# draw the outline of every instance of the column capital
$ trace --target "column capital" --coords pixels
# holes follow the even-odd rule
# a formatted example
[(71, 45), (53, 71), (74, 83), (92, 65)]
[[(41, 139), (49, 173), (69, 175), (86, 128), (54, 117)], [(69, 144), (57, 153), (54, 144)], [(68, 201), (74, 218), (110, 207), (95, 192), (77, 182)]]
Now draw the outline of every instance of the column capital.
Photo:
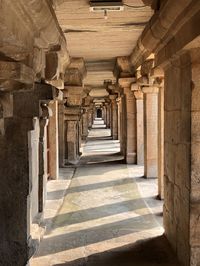
[(141, 90), (142, 90), (142, 92), (146, 94), (150, 93), (157, 94), (159, 91), (159, 87), (155, 86), (143, 86)]
[(131, 84), (136, 82), (136, 78), (134, 77), (130, 77), (128, 78), (120, 78), (118, 81), (119, 85), (123, 88), (132, 86), (131, 85)]
[(138, 100), (143, 100), (143, 92), (140, 90), (136, 91), (134, 91), (134, 95), (137, 101)]
[(81, 108), (77, 106), (78, 107), (74, 106), (69, 106), (71, 107), (65, 107), (64, 112), (64, 119), (70, 121), (79, 121), (83, 112)]
[(117, 95), (113, 94), (112, 94), (110, 95), (109, 96), (110, 100), (113, 102), (115, 99), (116, 101)]
[(67, 106), (79, 106), (83, 103), (82, 102), (83, 86), (65, 86), (64, 90), (63, 91), (63, 97), (66, 98), (67, 98)]

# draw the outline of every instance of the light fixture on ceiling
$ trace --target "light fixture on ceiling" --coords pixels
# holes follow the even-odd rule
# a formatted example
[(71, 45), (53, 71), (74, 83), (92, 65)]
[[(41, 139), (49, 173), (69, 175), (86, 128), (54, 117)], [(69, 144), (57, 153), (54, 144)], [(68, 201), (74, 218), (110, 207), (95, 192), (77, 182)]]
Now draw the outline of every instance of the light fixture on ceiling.
[(104, 18), (107, 19), (108, 17), (108, 12), (124, 11), (124, 6), (122, 1), (109, 1), (95, 0), (91, 0), (90, 3), (90, 11), (93, 12), (104, 12)]

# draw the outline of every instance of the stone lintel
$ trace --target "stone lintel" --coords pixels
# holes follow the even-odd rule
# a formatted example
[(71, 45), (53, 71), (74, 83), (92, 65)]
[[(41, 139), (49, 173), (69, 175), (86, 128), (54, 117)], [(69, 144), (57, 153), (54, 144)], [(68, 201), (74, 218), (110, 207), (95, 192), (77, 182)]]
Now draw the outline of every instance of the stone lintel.
[(134, 77), (130, 77), (128, 78), (120, 78), (118, 81), (119, 85), (124, 88), (125, 87), (130, 87), (132, 83), (136, 82), (136, 78)]
[(146, 94), (150, 93), (157, 94), (159, 91), (159, 87), (155, 86), (143, 86), (142, 89), (143, 94), (144, 93), (148, 93)]
[(24, 64), (17, 62), (0, 61), (0, 90), (3, 91), (7, 91), (18, 90), (24, 88), (24, 85), (27, 85), (32, 86), (34, 82), (34, 76), (35, 78), (34, 71), (30, 68), (28, 67)]
[(139, 90), (138, 91), (134, 91), (134, 95), (137, 100), (142, 100), (143, 98), (143, 92)]

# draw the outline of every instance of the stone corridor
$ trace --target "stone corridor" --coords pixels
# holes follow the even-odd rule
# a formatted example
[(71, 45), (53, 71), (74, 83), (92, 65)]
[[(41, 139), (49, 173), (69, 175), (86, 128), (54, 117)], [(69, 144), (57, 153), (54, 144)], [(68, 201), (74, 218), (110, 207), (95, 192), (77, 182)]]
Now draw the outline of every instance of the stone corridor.
[(0, 266), (68, 266), (72, 265), (117, 266), (173, 266), (178, 265), (177, 260), (183, 266), (200, 266), (200, 0), (0, 0)]
[(158, 265), (169, 266), (177, 266), (167, 242), (163, 236), (162, 219), (162, 202), (156, 200), (157, 186), (155, 180), (150, 180), (140, 179), (144, 175), (142, 166), (128, 166), (121, 161), (121, 155), (119, 155), (120, 145), (119, 141), (112, 140), (110, 136), (110, 130), (104, 128), (101, 124), (96, 121), (94, 128), (90, 130), (88, 139), (83, 146), (83, 155), (73, 177), (64, 199), (63, 204), (55, 218), (51, 227), (46, 233), (35, 258), (31, 262), (31, 266), (87, 266), (91, 265), (112, 266), (154, 266)]

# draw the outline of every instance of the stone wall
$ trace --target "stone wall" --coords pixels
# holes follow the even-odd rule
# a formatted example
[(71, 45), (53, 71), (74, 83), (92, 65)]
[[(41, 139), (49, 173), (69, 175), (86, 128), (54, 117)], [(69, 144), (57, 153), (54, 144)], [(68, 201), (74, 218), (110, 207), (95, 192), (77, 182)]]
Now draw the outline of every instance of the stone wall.
[[(193, 62), (192, 67), (192, 92), (191, 127), (191, 184), (190, 207), (190, 234), (191, 256), (191, 266), (200, 265), (200, 220), (199, 222), (200, 206), (199, 202), (200, 200), (200, 183), (199, 185), (200, 175), (200, 63), (199, 48), (198, 53), (194, 52), (194, 58), (195, 62)], [(198, 60), (196, 59), (198, 55)]]

